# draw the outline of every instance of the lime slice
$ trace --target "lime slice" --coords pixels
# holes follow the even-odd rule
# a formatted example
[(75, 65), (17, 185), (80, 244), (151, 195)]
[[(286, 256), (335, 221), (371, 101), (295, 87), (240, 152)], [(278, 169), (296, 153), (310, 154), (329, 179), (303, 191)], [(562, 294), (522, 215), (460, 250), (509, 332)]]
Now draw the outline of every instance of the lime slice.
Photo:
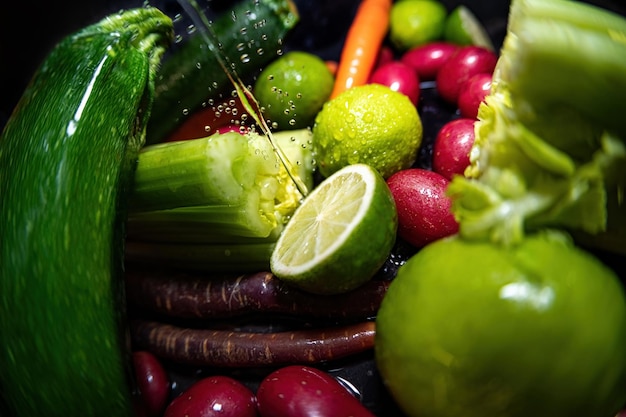
[(397, 226), (397, 214), (393, 197), (384, 179), (377, 170), (366, 164), (355, 164), (344, 167), (326, 179), (313, 190), (296, 210), (278, 240), (270, 260), (271, 271), (280, 279), (308, 292), (319, 294), (335, 294), (350, 291), (371, 279), (386, 260), (395, 241)]
[(445, 23), (443, 35), (445, 40), (460, 45), (474, 45), (484, 47), (493, 51), (495, 48), (485, 28), (474, 14), (465, 5), (458, 5), (448, 16)]

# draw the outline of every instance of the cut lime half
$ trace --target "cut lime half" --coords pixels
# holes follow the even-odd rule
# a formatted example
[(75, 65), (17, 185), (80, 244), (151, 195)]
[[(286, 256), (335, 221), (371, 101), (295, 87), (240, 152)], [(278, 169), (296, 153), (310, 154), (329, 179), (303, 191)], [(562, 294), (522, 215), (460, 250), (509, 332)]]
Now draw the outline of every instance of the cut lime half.
[(386, 260), (395, 241), (397, 226), (397, 214), (393, 197), (384, 179), (377, 170), (366, 164), (347, 165), (327, 178), (312, 191), (295, 211), (278, 240), (270, 260), (271, 271), (279, 278), (303, 290), (318, 294), (335, 294), (350, 291), (371, 279)]
[(493, 51), (495, 49), (491, 39), (485, 28), (472, 11), (463, 5), (459, 5), (449, 14), (445, 22), (443, 34), (446, 41), (461, 45), (473, 45), (483, 47)]

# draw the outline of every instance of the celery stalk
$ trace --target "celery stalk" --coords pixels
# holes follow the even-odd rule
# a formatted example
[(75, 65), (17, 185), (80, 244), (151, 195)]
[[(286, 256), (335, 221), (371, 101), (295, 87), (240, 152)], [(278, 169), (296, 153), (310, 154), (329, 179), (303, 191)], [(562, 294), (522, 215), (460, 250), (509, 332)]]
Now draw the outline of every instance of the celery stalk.
[[(452, 209), (460, 224), (460, 234), (468, 238), (488, 239), (505, 245), (519, 242), (529, 230), (550, 227), (564, 228), (582, 235), (598, 236), (617, 223), (626, 223), (626, 209), (622, 203), (609, 211), (606, 204), (621, 193), (626, 182), (626, 119), (622, 114), (626, 96), (626, 18), (588, 4), (565, 0), (512, 0), (506, 38), (494, 74), (491, 93), (480, 107), (476, 129), (476, 140), (470, 155), (471, 164), (464, 176), (455, 178), (448, 189), (453, 202)], [(626, 234), (622, 234), (620, 244), (611, 244), (616, 248), (626, 246)]]
[[(159, 262), (174, 265), (186, 263), (189, 268), (209, 267), (213, 271), (231, 270), (253, 265), (266, 267), (272, 248), (289, 217), (302, 200), (302, 196), (276, 154), (267, 137), (254, 133), (243, 135), (232, 132), (194, 140), (148, 145), (139, 155), (127, 224), (128, 245), (133, 249), (127, 252), (128, 260)], [(273, 134), (273, 140), (281, 149), (292, 166), (295, 175), (310, 189), (313, 185), (313, 162), (310, 130), (303, 129)], [(248, 250), (250, 259), (246, 260), (243, 254)]]
[(242, 273), (269, 270), (269, 261), (275, 242), (258, 242), (229, 244), (225, 243), (207, 244), (186, 244), (128, 241), (126, 248), (126, 258), (128, 262), (145, 263), (188, 270), (207, 271), (214, 273)]

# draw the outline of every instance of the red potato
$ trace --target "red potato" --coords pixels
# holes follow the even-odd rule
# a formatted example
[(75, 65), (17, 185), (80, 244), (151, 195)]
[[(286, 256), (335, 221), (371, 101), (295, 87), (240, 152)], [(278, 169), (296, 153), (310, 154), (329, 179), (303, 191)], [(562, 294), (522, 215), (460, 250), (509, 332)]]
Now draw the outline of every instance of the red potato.
[(411, 168), (397, 172), (388, 178), (387, 182), (395, 201), (398, 213), (398, 235), (410, 244), (416, 247), (422, 247), (434, 241), (457, 233), (459, 226), (451, 212), (451, 201), (445, 192), (450, 181), (440, 174), (429, 170), (418, 168)]
[(227, 376), (215, 375), (198, 380), (172, 401), (165, 410), (164, 417), (258, 417), (256, 398), (253, 392), (247, 386), (235, 379)]
[(437, 74), (444, 63), (459, 49), (459, 45), (441, 41), (424, 44), (413, 48), (405, 52), (400, 59), (402, 61), (415, 69), (421, 81), (432, 81), (436, 79)]
[(466, 168), (470, 163), (469, 155), (475, 139), (475, 119), (465, 118), (459, 118), (446, 123), (438, 132), (433, 145), (432, 167), (435, 172), (440, 174), (450, 180), (456, 175), (463, 175)]
[(462, 85), (473, 76), (480, 73), (487, 73), (492, 74), (495, 68), (497, 61), (497, 57), (496, 53), (483, 47), (471, 45), (459, 48), (442, 66), (439, 71), (436, 78), (436, 87), (439, 94), (444, 100), (452, 104), (458, 104), (458, 100)]
[(393, 61), (382, 65), (374, 70), (368, 82), (384, 85), (393, 90), (401, 93), (408, 97), (414, 105), (417, 105), (420, 94), (420, 81), (415, 70), (408, 65), (400, 61)]
[(462, 85), (458, 100), (458, 106), (462, 117), (466, 118), (475, 119), (477, 116), (480, 104), (484, 101), (486, 96), (490, 93), (492, 81), (492, 73), (480, 73), (471, 77)]
[(169, 378), (163, 366), (157, 357), (148, 351), (136, 351), (132, 353), (132, 359), (135, 375), (140, 396), (140, 401), (138, 405), (143, 415), (147, 417), (156, 417), (161, 416), (169, 398), (171, 390)]
[(260, 384), (256, 393), (260, 417), (317, 417), (321, 416), (344, 417), (374, 417), (373, 413), (368, 410), (364, 405), (331, 375), (319, 369), (300, 365), (294, 365), (281, 368), (269, 374)]

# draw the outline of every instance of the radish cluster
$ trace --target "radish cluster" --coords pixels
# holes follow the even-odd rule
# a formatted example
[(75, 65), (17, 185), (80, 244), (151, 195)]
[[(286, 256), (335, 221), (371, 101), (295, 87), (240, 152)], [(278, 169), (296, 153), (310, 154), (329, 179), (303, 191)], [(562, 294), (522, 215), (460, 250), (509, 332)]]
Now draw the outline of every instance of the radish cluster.
[(417, 46), (404, 52), (397, 58), (387, 46), (381, 49), (377, 64), (368, 81), (385, 85), (408, 96), (415, 105), (419, 106), (420, 88), (426, 83), (433, 84), (440, 99), (457, 110), (458, 117), (442, 126), (433, 142), (432, 159), (432, 169), (413, 168), (397, 172), (387, 180), (395, 200), (399, 216), (398, 235), (413, 246), (421, 247), (433, 241), (458, 232), (458, 224), (451, 212), (451, 202), (446, 193), (447, 186), (454, 176), (463, 175), (466, 168), (470, 163), (469, 154), (474, 141), (474, 123), (477, 118), (479, 106), (490, 92), (492, 76), (497, 60), (496, 53), (486, 48), (473, 45), (463, 46), (444, 41), (436, 41)]
[(162, 364), (154, 355), (146, 351), (135, 351), (132, 356), (139, 393), (135, 414), (139, 417), (290, 417), (316, 416), (347, 415), (355, 417), (374, 417), (373, 413), (363, 405), (355, 395), (337, 379), (327, 372), (310, 366), (294, 365), (285, 366), (271, 371), (263, 378), (255, 392), (248, 386), (233, 377), (222, 375), (213, 375), (199, 378), (168, 403), (172, 394), (168, 377)]

